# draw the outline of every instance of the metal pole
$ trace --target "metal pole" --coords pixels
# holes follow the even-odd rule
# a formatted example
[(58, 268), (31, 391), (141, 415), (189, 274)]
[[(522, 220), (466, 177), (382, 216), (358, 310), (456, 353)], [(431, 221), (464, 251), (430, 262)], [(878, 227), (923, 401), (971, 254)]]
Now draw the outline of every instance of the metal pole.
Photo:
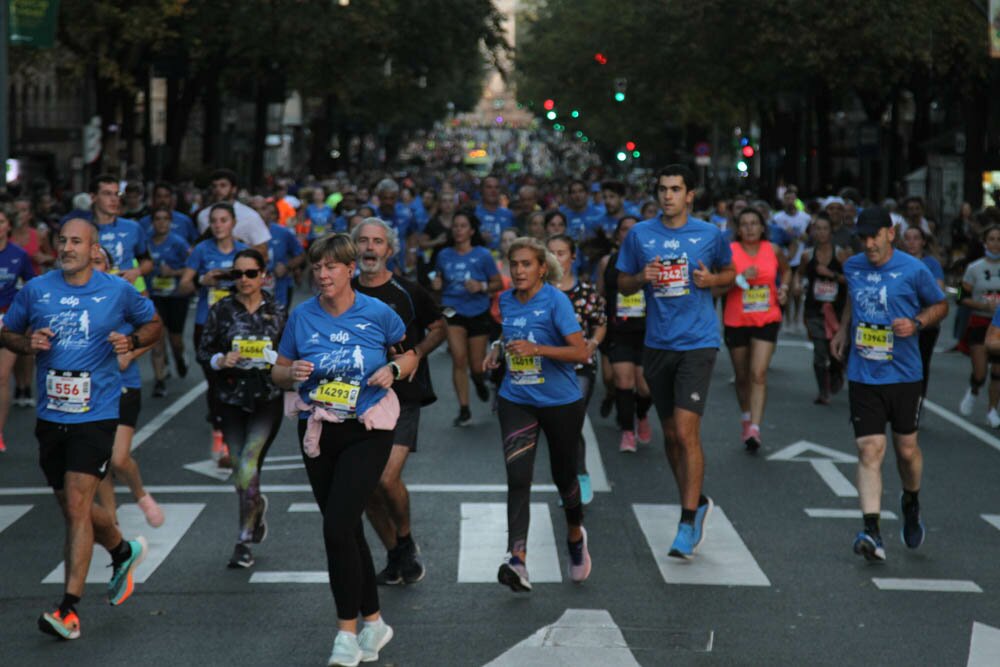
[(8, 130), (10, 125), (10, 119), (8, 95), (9, 81), (8, 82), (9, 70), (8, 44), (9, 38), (9, 0), (0, 0), (0, 171), (3, 175), (3, 180), (0, 184), (0, 190), (5, 189), (6, 185), (6, 174), (7, 160), (10, 154)]

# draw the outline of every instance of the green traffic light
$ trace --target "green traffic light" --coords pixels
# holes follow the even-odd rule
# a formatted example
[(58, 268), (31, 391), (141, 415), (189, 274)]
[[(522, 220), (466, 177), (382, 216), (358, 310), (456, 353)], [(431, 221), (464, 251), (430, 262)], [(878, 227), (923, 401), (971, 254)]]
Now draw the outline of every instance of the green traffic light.
[(621, 92), (617, 92), (614, 96), (615, 101), (620, 103), (624, 101), (626, 96), (625, 97), (625, 93)]
[(582, 135), (581, 140), (583, 143), (587, 143), (589, 140), (590, 139), (586, 136), (583, 136)]
[(627, 158), (627, 156), (625, 152), (621, 151), (617, 153), (616, 157), (619, 162), (624, 162)]
[(574, 109), (574, 110), (571, 111), (571, 117), (573, 118), (577, 118), (580, 116), (580, 112), (579, 111)]
[(634, 150), (632, 153), (632, 157), (635, 158), (639, 158), (641, 154), (639, 150)]
[(547, 112), (546, 116), (548, 120), (555, 120), (557, 116), (557, 113), (553, 110), (551, 110)]

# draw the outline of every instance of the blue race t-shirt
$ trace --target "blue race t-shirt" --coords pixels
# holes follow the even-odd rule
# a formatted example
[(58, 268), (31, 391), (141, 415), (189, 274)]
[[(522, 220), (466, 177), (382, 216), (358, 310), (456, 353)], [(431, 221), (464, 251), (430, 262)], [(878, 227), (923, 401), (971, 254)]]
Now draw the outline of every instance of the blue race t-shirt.
[(133, 260), (147, 253), (147, 241), (145, 233), (140, 225), (135, 221), (118, 217), (110, 224), (98, 225), (100, 242), (111, 254), (115, 266), (122, 270), (134, 266)]
[(915, 318), (924, 307), (944, 300), (944, 294), (923, 262), (903, 252), (894, 251), (889, 260), (881, 266), (875, 267), (862, 252), (853, 256), (843, 264), (851, 306), (851, 326), (846, 344), (850, 347), (847, 376), (850, 381), (877, 385), (921, 381), (923, 374), (918, 335), (900, 337), (893, 334), (892, 321), (899, 318)]
[(158, 244), (152, 237), (148, 244), (149, 253), (153, 261), (153, 269), (149, 277), (150, 293), (155, 296), (175, 296), (180, 280), (179, 276), (160, 276), (161, 265), (165, 264), (169, 269), (176, 270), (185, 268), (190, 252), (190, 248), (187, 242), (181, 237), (171, 232), (166, 235)]
[[(309, 204), (306, 208), (306, 214), (311, 223), (309, 233), (309, 237), (313, 239), (322, 237), (333, 231), (330, 226), (333, 219), (333, 210), (329, 206), (323, 205)], [(273, 235), (274, 222), (270, 225)]]
[[(522, 304), (515, 295), (516, 290), (507, 290), (500, 295), (499, 306), (502, 319), (502, 332), (504, 344), (516, 340), (526, 340), (544, 346), (566, 346), (566, 336), (581, 330), (572, 304), (567, 296), (547, 282), (528, 302)], [(546, 357), (514, 357), (506, 353), (506, 370), (499, 392), (500, 396), (518, 404), (549, 407), (568, 404), (582, 399), (573, 364), (556, 361)]]
[(273, 279), (273, 293), (276, 301), (287, 308), (288, 304), (288, 292), (293, 283), (293, 279), (290, 272), (279, 278), (274, 278), (274, 268), (277, 263), (287, 264), (293, 258), (303, 254), (303, 249), (294, 233), (286, 227), (276, 223), (269, 224), (272, 238), (269, 242), (268, 264), (267, 268), (270, 275)]
[(579, 212), (573, 210), (567, 205), (563, 205), (559, 207), (559, 211), (563, 214), (567, 221), (566, 233), (577, 241), (581, 241), (593, 235), (598, 225), (598, 219), (602, 215), (602, 211), (597, 211), (592, 203), (588, 203), (584, 210)]
[[(140, 389), (142, 385), (141, 380), (141, 376), (139, 366), (136, 359), (133, 359), (125, 369), (121, 371), (122, 385), (124, 388), (135, 389)], [(130, 324), (126, 323), (120, 332), (125, 335), (129, 335), (134, 332), (135, 328)]]
[(498, 249), (502, 231), (514, 225), (514, 218), (513, 214), (509, 209), (502, 207), (498, 207), (492, 211), (485, 208), (482, 204), (478, 204), (475, 209), (475, 214), (480, 222), (480, 230), (490, 235), (490, 239), (487, 245), (491, 249)]
[(498, 271), (496, 264), (490, 252), (482, 246), (473, 246), (470, 251), (460, 255), (453, 246), (445, 248), (438, 253), (436, 265), (443, 282), (442, 299), (443, 305), (451, 307), (459, 314), (466, 317), (472, 317), (487, 311), (490, 306), (490, 296), (485, 292), (470, 293), (465, 286), (465, 281), (469, 279), (487, 283)]
[(943, 282), (945, 279), (943, 268), (937, 259), (929, 255), (925, 254), (921, 259), (922, 263), (927, 267), (935, 279)]
[(116, 355), (107, 339), (112, 332), (124, 333), (128, 324), (138, 327), (153, 320), (155, 313), (152, 303), (122, 278), (94, 271), (86, 285), (76, 286), (66, 284), (61, 271), (52, 271), (31, 281), (18, 293), (4, 318), (4, 327), (20, 334), (30, 328), (36, 331), (43, 328), (52, 329), (51, 350), (36, 353), (36, 380), (41, 396), (37, 406), (37, 416), (41, 419), (63, 423), (81, 423), (118, 418), (122, 378)]
[[(214, 239), (208, 239), (196, 245), (186, 263), (186, 268), (194, 269), (199, 277), (214, 269), (231, 269), (236, 253), (248, 247), (242, 243), (234, 240), (234, 249), (228, 253), (223, 253), (219, 248)], [(203, 325), (207, 319), (209, 308), (218, 301), (231, 293), (233, 281), (229, 280), (219, 281), (215, 287), (200, 286), (198, 292), (198, 297), (195, 320), (196, 324)]]
[[(189, 246), (196, 244), (200, 236), (194, 223), (190, 217), (174, 209), (171, 213), (171, 224), (170, 233), (175, 234), (185, 240)], [(145, 234), (147, 239), (151, 239), (155, 235), (151, 215), (146, 215), (138, 221)]]
[[(315, 389), (317, 401), (354, 416), (362, 415), (384, 397), (388, 390), (366, 384), (372, 374), (387, 363), (387, 348), (403, 340), (406, 326), (388, 304), (355, 291), (355, 303), (337, 318), (324, 310), (316, 296), (295, 307), (290, 315), (279, 345), (278, 353), (291, 361), (304, 360), (314, 363), (314, 371), (299, 389), (300, 398), (308, 404)], [(299, 418), (305, 418), (308, 413), (302, 412)]]
[(36, 275), (29, 256), (21, 247), (8, 241), (7, 245), (0, 253), (0, 312), (6, 310), (12, 302), (17, 292), (17, 283), (20, 278), (25, 284)]
[(692, 272), (699, 268), (699, 261), (712, 271), (731, 265), (732, 261), (731, 249), (716, 226), (690, 216), (682, 227), (675, 229), (665, 227), (660, 216), (637, 224), (631, 229), (621, 247), (616, 265), (619, 271), (634, 275), (644, 270), (646, 265), (657, 258), (665, 265), (658, 281), (647, 283), (643, 288), (647, 305), (645, 345), (652, 348), (677, 351), (719, 347), (720, 341), (717, 316), (710, 289), (696, 287)]

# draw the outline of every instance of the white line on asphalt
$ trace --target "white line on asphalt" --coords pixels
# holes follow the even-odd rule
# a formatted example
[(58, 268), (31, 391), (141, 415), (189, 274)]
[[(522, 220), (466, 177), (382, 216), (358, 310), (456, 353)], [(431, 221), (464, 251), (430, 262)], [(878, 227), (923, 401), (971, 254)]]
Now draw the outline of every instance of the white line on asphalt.
[(881, 590), (931, 592), (981, 593), (982, 589), (973, 581), (965, 580), (933, 579), (905, 578), (872, 578), (873, 583)]
[(813, 349), (813, 344), (808, 341), (802, 341), (794, 340), (780, 339), (776, 342), (778, 347), (794, 347), (808, 349), (810, 350)]
[(983, 429), (972, 424), (965, 419), (940, 405), (924, 398), (923, 407), (970, 434), (989, 446), (1000, 451), (1000, 440)]
[[(491, 583), (496, 582), (498, 568), (507, 549), (507, 508), (505, 503), (461, 503), (460, 545), (457, 582), (462, 583)], [(549, 508), (546, 503), (530, 503), (531, 523), (528, 535), (527, 552), (530, 556), (530, 579), (533, 583), (560, 582), (562, 578)]]
[(691, 561), (668, 556), (672, 538), (676, 531), (681, 512), (679, 505), (633, 504), (634, 512), (664, 580), (671, 584), (686, 584), (744, 586), (771, 586), (770, 582), (721, 508), (716, 506), (706, 522), (706, 533), (705, 542)]
[(994, 667), (1000, 663), (1000, 631), (996, 628), (980, 622), (974, 622), (970, 640), (969, 656), (966, 667)]
[(1000, 530), (1000, 515), (994, 514), (982, 514), (981, 518), (999, 530)]
[(327, 571), (276, 571), (272, 572), (253, 572), (248, 583), (255, 584), (290, 583), (317, 584), (329, 584), (329, 579)]
[[(126, 540), (138, 535), (145, 535), (149, 545), (149, 552), (145, 559), (135, 570), (134, 579), (137, 583), (145, 582), (176, 546), (197, 518), (204, 507), (205, 503), (166, 503), (160, 505), (166, 518), (161, 528), (153, 529), (146, 524), (143, 513), (136, 504), (123, 505), (118, 508), (117, 515), (120, 528)], [(86, 581), (88, 583), (106, 583), (110, 576), (108, 554), (103, 548), (95, 544), (94, 551)], [(64, 580), (64, 563), (60, 563), (42, 582), (48, 584), (62, 584)]]
[[(507, 484), (415, 484), (407, 487), (410, 492), (445, 493), (507, 493)], [(149, 485), (145, 487), (150, 493), (171, 494), (228, 493), (233, 492), (233, 487), (225, 484), (217, 485)], [(10, 497), (40, 495), (49, 495), (53, 491), (48, 487), (13, 487), (9, 488), (0, 488), (0, 497)], [(272, 493), (311, 493), (311, 487), (306, 484), (277, 484), (263, 486), (262, 491)], [(532, 486), (532, 493), (554, 493), (558, 490), (552, 484), (536, 484)], [(116, 487), (116, 493), (129, 493), (128, 489), (124, 487)]]
[(585, 416), (582, 433), (585, 443), (585, 453), (587, 465), (587, 469), (591, 479), (591, 484), (593, 492), (606, 492), (611, 490), (609, 485), (599, 448), (596, 435), (589, 417)]
[(153, 435), (164, 425), (203, 393), (207, 387), (207, 381), (201, 381), (162, 411), (154, 418), (142, 427), (135, 435), (132, 442), (131, 448), (132, 452)]
[(543, 627), (526, 639), (521, 641), (484, 667), (523, 667), (527, 665), (573, 665), (577, 667), (639, 667), (627, 644), (621, 631), (606, 609), (567, 609), (555, 623)]
[(22, 516), (32, 509), (33, 505), (4, 505), (0, 507), (0, 533), (15, 522)]
[(810, 464), (823, 480), (838, 497), (857, 497), (858, 493), (856, 489), (842, 472), (837, 467), (835, 461), (823, 460), (811, 460)]
[[(862, 519), (862, 513), (860, 509), (845, 509), (823, 508), (804, 508), (805, 513), (812, 518), (852, 519)], [(895, 520), (899, 517), (892, 512), (883, 510), (881, 513), (881, 518), (887, 520)]]

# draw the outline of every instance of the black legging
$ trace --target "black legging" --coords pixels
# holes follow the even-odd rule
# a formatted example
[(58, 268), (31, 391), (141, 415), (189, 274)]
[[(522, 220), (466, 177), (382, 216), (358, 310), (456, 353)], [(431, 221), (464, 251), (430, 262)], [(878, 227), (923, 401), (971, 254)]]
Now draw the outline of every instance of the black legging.
[[(359, 614), (370, 616), (380, 610), (373, 562), (361, 521), (364, 509), (381, 476), (389, 457), (393, 442), (394, 430), (368, 430), (358, 420), (348, 420), (342, 423), (323, 423), (319, 444), (320, 452), (316, 459), (303, 455), (306, 471), (315, 499), (323, 517), (323, 528), (330, 584), (340, 620), (355, 620)], [(300, 419), (298, 426), (300, 446), (305, 432), (306, 422)]]
[(919, 346), (922, 362), (923, 373), (922, 382), (922, 396), (926, 397), (928, 387), (930, 370), (931, 360), (936, 342), (940, 333), (940, 327), (934, 327), (919, 331)]
[(822, 316), (815, 318), (806, 318), (806, 326), (813, 344), (813, 366), (820, 395), (827, 398), (831, 392), (831, 386), (833, 379), (843, 373), (843, 364), (831, 355), (831, 341), (824, 336), (814, 335), (824, 329), (825, 325)]
[(583, 524), (583, 511), (577, 472), (578, 444), (584, 417), (583, 399), (566, 405), (547, 407), (539, 407), (514, 403), (500, 396), (498, 400), (498, 414), (501, 430), (508, 485), (507, 505), (508, 521), (508, 551), (515, 553), (525, 552), (530, 518), (530, 495), (539, 429), (545, 434), (548, 444), (551, 474), (562, 499), (567, 524), (579, 526)]
[[(218, 399), (216, 390), (217, 376), (216, 371), (211, 368), (210, 363), (206, 362), (199, 362), (206, 380), (208, 387), (206, 394), (208, 409), (207, 421), (211, 424), (213, 430), (221, 430), (221, 426), (222, 402)], [(202, 333), (204, 329), (204, 325), (195, 324), (193, 334), (193, 349), (198, 350)]]
[[(596, 366), (591, 364), (576, 370), (576, 376), (577, 382), (583, 397), (583, 411), (585, 416), (585, 414), (593, 393), (596, 377)], [(582, 420), (581, 423), (581, 432), (579, 438), (577, 465), (577, 475), (585, 475), (589, 474), (586, 466), (586, 444), (582, 432)]]

